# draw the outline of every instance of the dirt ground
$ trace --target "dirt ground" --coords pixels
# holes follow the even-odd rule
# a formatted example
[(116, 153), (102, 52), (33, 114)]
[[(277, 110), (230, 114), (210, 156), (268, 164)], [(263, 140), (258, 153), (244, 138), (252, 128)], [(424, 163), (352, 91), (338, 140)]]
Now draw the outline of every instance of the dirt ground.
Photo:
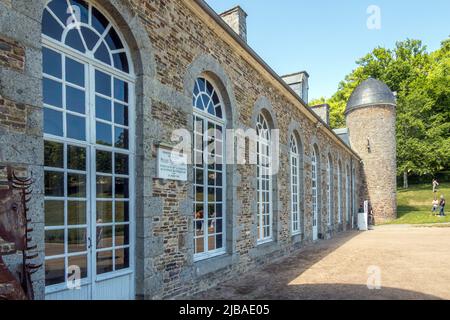
[[(306, 247), (288, 258), (267, 266), (263, 269), (254, 271), (193, 297), (195, 299), (244, 300), (248, 299), (305, 300), (389, 299), (450, 299), (450, 227), (443, 227), (381, 226), (372, 231), (343, 233), (330, 240), (320, 242), (315, 245)], [(380, 289), (368, 289), (368, 281), (373, 288), (382, 285)]]

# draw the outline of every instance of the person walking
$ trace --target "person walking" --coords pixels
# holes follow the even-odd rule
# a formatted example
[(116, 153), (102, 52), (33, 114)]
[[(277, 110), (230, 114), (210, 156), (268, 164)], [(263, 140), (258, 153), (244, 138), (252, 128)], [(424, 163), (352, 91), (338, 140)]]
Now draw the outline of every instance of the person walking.
[(443, 195), (442, 194), (441, 199), (439, 203), (440, 209), (440, 216), (443, 217), (445, 216), (445, 199)]
[[(439, 181), (438, 183), (437, 179), (433, 179), (432, 185), (433, 189), (433, 193), (436, 194), (438, 191)], [(437, 199), (436, 196), (435, 199)]]

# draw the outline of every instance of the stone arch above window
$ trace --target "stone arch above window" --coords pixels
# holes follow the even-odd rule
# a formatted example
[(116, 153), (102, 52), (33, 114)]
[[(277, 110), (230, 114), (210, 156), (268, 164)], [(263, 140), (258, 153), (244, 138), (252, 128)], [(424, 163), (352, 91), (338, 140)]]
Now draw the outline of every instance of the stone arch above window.
[(121, 36), (112, 23), (98, 8), (92, 5), (89, 1), (79, 0), (51, 0), (47, 5), (43, 13), (42, 22), (42, 35), (67, 47), (90, 57), (95, 60), (125, 73), (132, 73), (132, 65), (130, 62), (128, 51)]
[(259, 118), (262, 114), (264, 116), (269, 126), (269, 129), (278, 129), (278, 123), (272, 105), (268, 99), (264, 96), (258, 99), (255, 104), (253, 114), (252, 123), (252, 127), (256, 127)]
[(189, 66), (184, 77), (184, 87), (185, 95), (192, 98), (192, 93), (196, 91), (198, 83), (198, 79), (201, 78), (207, 79), (211, 83), (222, 102), (222, 112), (224, 120), (226, 120), (228, 128), (235, 128), (236, 106), (237, 104), (235, 98), (232, 82), (220, 63), (211, 56), (207, 55), (199, 55)]

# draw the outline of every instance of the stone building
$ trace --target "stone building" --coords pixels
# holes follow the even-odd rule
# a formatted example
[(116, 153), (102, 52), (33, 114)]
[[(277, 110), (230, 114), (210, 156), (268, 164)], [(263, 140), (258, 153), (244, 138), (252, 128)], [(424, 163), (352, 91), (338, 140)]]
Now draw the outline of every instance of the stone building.
[[(39, 255), (34, 261), (44, 265), (32, 278), (37, 299), (159, 299), (192, 294), (287, 255), (308, 243), (327, 238), (355, 226), (357, 209), (368, 196), (384, 202), (380, 208), (386, 217), (395, 216), (395, 137), (392, 126), (395, 116), (394, 101), (371, 100), (368, 104), (357, 101), (346, 110), (351, 146), (329, 127), (326, 105), (311, 109), (307, 103), (308, 75), (305, 71), (281, 78), (246, 44), (246, 14), (239, 6), (219, 16), (202, 0), (33, 0), (0, 0), (0, 176), (4, 181), (6, 165), (32, 176), (35, 181), (30, 214), (33, 226), (32, 235)], [(188, 166), (174, 164), (178, 171), (164, 167), (164, 152), (179, 144), (177, 132), (188, 132), (191, 140)], [(224, 133), (226, 129), (243, 132), (256, 131), (256, 146), (251, 150), (249, 138), (243, 148), (248, 160), (254, 156), (256, 163), (237, 162), (238, 147)], [(19, 254), (5, 257), (13, 270), (20, 261)], [(371, 152), (368, 157), (364, 141), (369, 123)], [(375, 183), (378, 176), (390, 181), (381, 187)], [(361, 97), (370, 89), (361, 87)], [(275, 157), (278, 163), (276, 172), (272, 161)], [(233, 163), (220, 161), (231, 156)], [(371, 172), (365, 185), (367, 171)]]

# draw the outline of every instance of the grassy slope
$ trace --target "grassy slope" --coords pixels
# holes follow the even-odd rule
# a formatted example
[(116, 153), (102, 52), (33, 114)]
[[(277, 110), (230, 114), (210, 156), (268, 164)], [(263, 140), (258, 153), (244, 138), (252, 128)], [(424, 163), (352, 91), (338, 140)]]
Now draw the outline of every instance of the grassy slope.
[[(428, 185), (412, 185), (408, 190), (402, 189), (398, 189), (398, 219), (390, 223), (393, 224), (417, 224), (440, 223), (450, 223), (450, 210), (449, 206), (446, 206), (446, 217), (437, 217), (431, 214), (431, 210), (433, 198), (431, 183)], [(443, 183), (439, 186), (438, 197), (439, 197), (443, 194), (446, 198), (446, 200), (450, 199), (450, 183)]]

